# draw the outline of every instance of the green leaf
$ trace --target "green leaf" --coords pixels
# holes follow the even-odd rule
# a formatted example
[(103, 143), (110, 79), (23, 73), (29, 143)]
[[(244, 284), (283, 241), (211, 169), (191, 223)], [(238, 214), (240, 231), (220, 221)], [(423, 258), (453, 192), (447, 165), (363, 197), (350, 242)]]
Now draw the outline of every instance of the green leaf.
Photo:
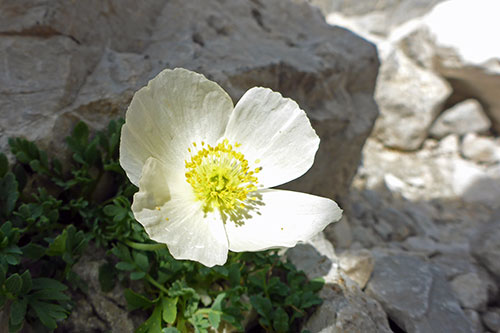
[(163, 297), (162, 300), (162, 317), (164, 321), (170, 324), (174, 323), (177, 316), (177, 307), (178, 297), (171, 298), (167, 297)]
[(274, 311), (273, 316), (273, 326), (276, 331), (277, 332), (281, 333), (282, 332), (288, 332), (289, 330), (289, 319), (288, 315), (285, 310), (281, 307), (279, 307)]
[(98, 277), (100, 284), (101, 290), (104, 292), (108, 292), (114, 289), (116, 282), (116, 271), (114, 267), (110, 264), (109, 263), (105, 263), (99, 267), (99, 273)]
[(13, 273), (15, 274), (10, 275), (5, 282), (5, 287), (7, 291), (14, 295), (18, 295), (21, 290), (22, 284), (22, 279), (18, 273)]
[(134, 264), (127, 262), (125, 262), (121, 261), (123, 262), (118, 262), (115, 266), (118, 270), (129, 271), (135, 270), (136, 266)]
[(140, 308), (145, 309), (151, 307), (154, 303), (146, 297), (140, 294), (139, 294), (128, 288), (124, 291), (125, 298), (127, 302), (129, 311), (132, 311)]
[(320, 291), (323, 287), (325, 283), (324, 279), (322, 277), (318, 277), (309, 281), (309, 283), (307, 287), (307, 289), (315, 293)]
[(14, 209), (17, 201), (19, 197), (18, 186), (17, 180), (12, 172), (7, 172), (5, 176), (0, 179), (0, 216), (4, 216), (7, 217)]
[(239, 263), (232, 263), (229, 267), (228, 275), (231, 286), (239, 286), (241, 278), (240, 265)]
[(9, 165), (8, 160), (5, 154), (1, 153), (0, 154), (0, 178), (5, 177), (3, 176), (7, 173)]
[(56, 320), (61, 320), (67, 318), (67, 311), (61, 306), (57, 304), (48, 303), (40, 301), (34, 300), (30, 300), (30, 305), (34, 310), (36, 314), (44, 326), (52, 330), (58, 327), (57, 326)]
[(174, 327), (166, 327), (168, 328), (163, 328), (161, 332), (162, 333), (180, 333), (178, 329)]
[(146, 273), (141, 271), (135, 271), (137, 272), (132, 272), (130, 275), (130, 279), (133, 280), (138, 280), (143, 279), (146, 275)]
[(26, 313), (27, 307), (28, 302), (26, 298), (20, 298), (22, 299), (17, 299), (12, 302), (10, 309), (10, 322), (14, 325), (18, 325), (23, 322)]
[(211, 307), (211, 309), (218, 311), (222, 311), (222, 302), (226, 295), (225, 293), (222, 293), (218, 294), (213, 303)]
[(46, 252), (46, 248), (42, 246), (35, 243), (28, 243), (28, 244), (22, 247), (21, 250), (23, 254), (23, 256), (28, 257), (26, 258), (37, 260), (44, 256), (45, 252)]
[(48, 250), (47, 250), (46, 254), (50, 256), (60, 256), (64, 254), (66, 250), (66, 244), (68, 236), (68, 233), (66, 228), (61, 234), (59, 234), (49, 246)]
[(250, 301), (253, 307), (254, 307), (258, 314), (262, 316), (262, 318), (266, 319), (267, 325), (271, 324), (270, 323), (270, 316), (272, 313), (272, 304), (270, 300), (269, 299), (259, 295), (255, 295), (250, 297)]
[(213, 328), (217, 330), (219, 326), (221, 320), (221, 316), (220, 312), (212, 311), (211, 310), (208, 314), (208, 318), (210, 323)]
[(34, 290), (47, 289), (52, 289), (56, 291), (63, 291), (67, 289), (66, 285), (54, 279), (48, 278), (36, 278), (32, 280), (33, 282), (33, 288)]
[(22, 275), (21, 273), (22, 285), (20, 292), (20, 295), (24, 295), (28, 293), (32, 288), (32, 282), (31, 275), (29, 270), (26, 270)]
[(149, 269), (149, 261), (147, 255), (141, 252), (135, 251), (132, 252), (132, 253), (134, 261), (137, 265), (142, 271), (147, 272)]
[(30, 294), (30, 297), (34, 299), (41, 300), (49, 300), (66, 301), (70, 299), (70, 297), (60, 291), (52, 289), (41, 289)]
[(152, 314), (136, 331), (136, 333), (159, 333), (162, 331), (161, 324), (161, 309), (162, 307), (158, 304), (155, 308)]

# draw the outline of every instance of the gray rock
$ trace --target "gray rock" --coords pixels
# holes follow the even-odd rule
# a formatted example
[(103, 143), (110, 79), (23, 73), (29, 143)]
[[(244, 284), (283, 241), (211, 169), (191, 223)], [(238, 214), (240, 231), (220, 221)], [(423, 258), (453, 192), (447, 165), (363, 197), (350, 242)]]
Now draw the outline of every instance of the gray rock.
[(455, 277), (451, 282), (451, 286), (462, 307), (469, 309), (480, 310), (484, 310), (488, 301), (488, 286), (484, 284), (482, 280), (477, 273), (468, 273)]
[(387, 240), (391, 240), (402, 241), (415, 232), (413, 230), (412, 222), (408, 216), (396, 209), (391, 207), (384, 207), (377, 212), (376, 218), (378, 222), (377, 224), (381, 226), (388, 225), (389, 227), (383, 238)]
[(347, 189), (359, 162), (361, 148), (372, 127), (378, 111), (372, 96), (379, 64), (375, 47), (346, 30), (329, 26), (318, 11), (303, 1), (291, 2), (283, 0), (268, 2), (238, 0), (234, 1), (212, 0), (203, 1), (165, 0), (110, 2), (73, 3), (61, 0), (40, 2), (24, 0), (3, 3), (0, 15), (0, 98), (0, 110), (3, 116), (0, 122), (0, 150), (6, 151), (7, 137), (22, 136), (38, 141), (60, 153), (63, 140), (77, 120), (83, 119), (96, 129), (102, 128), (109, 120), (122, 115), (133, 93), (164, 68), (183, 67), (200, 72), (221, 85), (236, 102), (248, 88), (256, 85), (269, 87), (297, 101), (308, 114), (316, 131), (322, 140), (315, 164), (309, 173), (286, 187), (327, 196), (342, 195)]
[(310, 0), (313, 4), (317, 6), (327, 15), (333, 13), (339, 13), (346, 17), (355, 19), (367, 32), (377, 35), (387, 35), (395, 27), (413, 18), (421, 16), (431, 10), (434, 5), (442, 0), (421, 0), (417, 1), (405, 0), (370, 0), (366, 1), (340, 0)]
[(341, 220), (335, 223), (328, 225), (323, 231), (327, 239), (330, 240), (337, 250), (338, 249), (348, 248), (352, 243), (353, 239), (351, 227), (348, 217), (344, 214), (341, 219)]
[(339, 256), (339, 264), (342, 271), (352, 280), (358, 284), (361, 289), (365, 287), (372, 273), (374, 266), (374, 260), (371, 252), (365, 249), (360, 249), (358, 250), (349, 250), (342, 252)]
[(388, 56), (383, 59), (377, 83), (375, 97), (380, 108), (380, 116), (375, 125), (374, 134), (388, 147), (404, 150), (414, 150), (419, 148), (428, 134), (428, 130), (446, 99), (450, 94), (451, 90), (448, 84), (441, 78), (432, 72), (418, 66), (399, 50), (393, 50)]
[(491, 308), (482, 315), (482, 321), (487, 328), (493, 332), (499, 332), (500, 330), (500, 308)]
[(320, 292), (323, 302), (303, 327), (313, 333), (322, 332), (360, 332), (391, 332), (387, 320), (386, 315), (378, 302), (364, 294), (355, 282), (353, 281), (339, 269), (339, 262), (331, 244), (325, 239), (322, 232), (305, 244), (300, 244), (286, 252), (287, 258), (299, 269), (304, 271), (309, 279), (320, 277), (324, 279), (326, 284)]
[(498, 199), (500, 196), (500, 173), (494, 169), (487, 169), (470, 161), (459, 159), (455, 161), (453, 168), (453, 173), (451, 179), (454, 193), (466, 202), (484, 204), (493, 207), (498, 207), (500, 203)]
[(475, 234), (471, 243), (472, 253), (481, 264), (498, 279), (500, 280), (500, 226), (500, 219), (494, 218), (491, 222), (482, 226)]
[(142, 322), (148, 318), (140, 318), (139, 323), (134, 320), (133, 315), (126, 310), (127, 303), (120, 288), (115, 288), (109, 292), (105, 293), (101, 291), (99, 280), (99, 267), (106, 263), (104, 251), (97, 249), (91, 247), (73, 267), (73, 271), (82, 279), (88, 288), (87, 292), (85, 296), (78, 294), (73, 297), (76, 301), (76, 305), (68, 319), (63, 322), (61, 327), (62, 331), (75, 332), (85, 332), (94, 330), (99, 331), (107, 331), (119, 333), (124, 332), (131, 332)]
[(471, 133), (464, 136), (462, 141), (461, 150), (462, 154), (467, 158), (476, 162), (483, 163), (496, 163), (500, 161), (500, 140), (496, 140), (490, 137), (481, 137)]
[(308, 330), (312, 333), (356, 333), (373, 332), (380, 333), (384, 332), (388, 333), (392, 332), (389, 327), (386, 315), (378, 302), (364, 294), (354, 282), (350, 281), (348, 277), (340, 275), (338, 279), (325, 285), (320, 294), (323, 300), (323, 304), (319, 308), (304, 325), (303, 329)]
[(483, 325), (479, 313), (476, 311), (468, 309), (467, 308), (464, 312), (468, 319), (471, 324), (472, 332), (475, 333), (483, 333), (484, 331)]
[(444, 111), (435, 121), (429, 131), (430, 135), (437, 138), (442, 138), (450, 134), (462, 135), (468, 133), (482, 133), (488, 131), (491, 125), (491, 122), (485, 114), (481, 105), (476, 99), (467, 99)]
[(472, 332), (470, 324), (453, 294), (447, 282), (437, 269), (422, 259), (403, 253), (391, 253), (377, 252), (374, 271), (366, 289), (367, 293), (377, 299), (392, 320), (407, 332)]
[[(495, 37), (496, 32), (500, 28), (500, 24), (492, 13), (497, 11), (497, 3), (493, 1), (482, 1), (474, 4), (465, 0), (445, 1), (438, 5), (425, 17), (417, 24), (413, 24), (415, 28), (401, 40), (401, 46), (410, 57), (419, 61), (423, 65), (435, 71), (452, 82), (454, 93), (458, 100), (464, 97), (477, 99), (483, 104), (486, 113), (490, 118), (494, 129), (498, 131), (500, 127), (500, 104), (497, 93), (500, 88), (500, 67), (497, 62), (500, 57), (500, 48), (497, 43), (488, 43), (483, 42)], [(463, 24), (463, 13), (467, 13), (467, 25)], [(446, 19), (446, 25), (441, 24)]]
[(357, 225), (352, 228), (353, 240), (360, 243), (364, 248), (370, 248), (381, 243), (382, 239), (375, 234), (374, 229), (373, 227), (366, 227), (359, 225)]

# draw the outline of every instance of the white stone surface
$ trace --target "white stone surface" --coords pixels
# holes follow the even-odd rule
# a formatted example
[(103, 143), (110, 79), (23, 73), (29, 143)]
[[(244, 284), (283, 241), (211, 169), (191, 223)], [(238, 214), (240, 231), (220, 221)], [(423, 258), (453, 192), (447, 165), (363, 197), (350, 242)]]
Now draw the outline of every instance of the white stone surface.
[(481, 105), (476, 99), (467, 99), (444, 111), (435, 121), (430, 129), (430, 135), (437, 138), (442, 138), (450, 134), (462, 135), (468, 133), (483, 133), (490, 129), (491, 122), (485, 114)]

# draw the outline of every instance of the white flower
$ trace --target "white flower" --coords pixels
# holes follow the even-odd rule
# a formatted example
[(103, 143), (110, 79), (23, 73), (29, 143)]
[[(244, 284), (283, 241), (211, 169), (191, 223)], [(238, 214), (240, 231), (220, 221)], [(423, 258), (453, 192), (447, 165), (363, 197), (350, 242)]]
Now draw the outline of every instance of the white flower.
[(304, 112), (294, 101), (266, 88), (256, 87), (247, 91), (235, 107), (227, 93), (218, 85), (199, 74), (183, 69), (163, 71), (135, 94), (126, 114), (126, 122), (121, 132), (120, 162), (131, 182), (139, 187), (132, 204), (133, 215), (144, 227), (151, 239), (166, 244), (174, 258), (196, 260), (207, 266), (219, 265), (226, 263), (228, 251), (258, 251), (276, 247), (294, 247), (298, 241), (306, 241), (330, 223), (340, 219), (342, 211), (333, 200), (307, 194), (270, 188), (290, 181), (304, 174), (311, 166), (320, 141)]

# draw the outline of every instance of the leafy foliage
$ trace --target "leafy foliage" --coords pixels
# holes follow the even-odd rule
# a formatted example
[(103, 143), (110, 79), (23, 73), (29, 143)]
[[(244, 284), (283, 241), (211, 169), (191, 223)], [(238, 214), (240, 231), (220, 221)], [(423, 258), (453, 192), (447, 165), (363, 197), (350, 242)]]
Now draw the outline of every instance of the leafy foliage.
[[(323, 281), (307, 281), (305, 275), (272, 251), (257, 253), (230, 253), (226, 265), (209, 268), (195, 262), (174, 260), (164, 244), (155, 243), (148, 238), (141, 225), (135, 221), (130, 208), (132, 195), (137, 189), (127, 179), (118, 162), (118, 144), (123, 120), (111, 121), (107, 129), (92, 137), (87, 126), (80, 121), (66, 141), (73, 158), (68, 172), (59, 161), (40, 149), (33, 143), (21, 138), (10, 139), (9, 144), (17, 162), (11, 167), (5, 155), (0, 153), (0, 310), (9, 311), (9, 331), (17, 332), (26, 324), (38, 332), (51, 331), (57, 328), (58, 324), (69, 316), (74, 305), (70, 296), (77, 291), (85, 292), (86, 286), (72, 270), (90, 242), (107, 250), (106, 261), (99, 269), (99, 279), (102, 291), (107, 292), (121, 285), (129, 311), (146, 311), (150, 316), (136, 331), (140, 333), (153, 332), (210, 332), (229, 325), (241, 332), (254, 326), (253, 331), (283, 332), (298, 331), (303, 320), (321, 300), (316, 294), (323, 286)], [(251, 312), (256, 314), (256, 320), (245, 323)]]

